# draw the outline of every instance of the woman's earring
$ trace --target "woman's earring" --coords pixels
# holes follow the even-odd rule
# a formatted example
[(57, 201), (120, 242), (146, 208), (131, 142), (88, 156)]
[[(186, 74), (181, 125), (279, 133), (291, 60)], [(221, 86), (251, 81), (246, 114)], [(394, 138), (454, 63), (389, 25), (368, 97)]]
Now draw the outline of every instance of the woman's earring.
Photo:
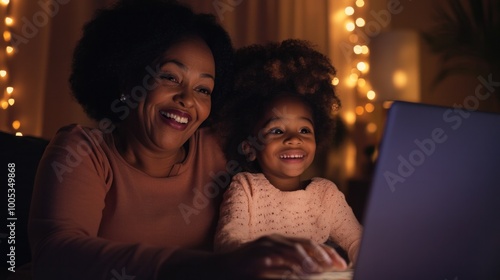
[(255, 149), (248, 141), (244, 141), (241, 145), (242, 150), (245, 156), (247, 161), (250, 162), (254, 161), (256, 158), (256, 153)]
[(120, 101), (124, 103), (127, 99), (127, 97), (123, 94), (121, 94), (120, 99)]

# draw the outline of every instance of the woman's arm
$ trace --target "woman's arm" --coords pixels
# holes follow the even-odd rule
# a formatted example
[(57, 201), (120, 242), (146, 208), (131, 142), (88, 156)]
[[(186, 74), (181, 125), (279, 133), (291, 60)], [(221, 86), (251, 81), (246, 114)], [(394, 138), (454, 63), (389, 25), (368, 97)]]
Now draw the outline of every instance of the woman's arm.
[(29, 233), (33, 256), (33, 269), (34, 279), (100, 279), (104, 280), (119, 279), (127, 279), (125, 275), (137, 279), (156, 279), (159, 268), (172, 254), (175, 248), (158, 248), (135, 244), (130, 244), (113, 241), (98, 237), (107, 192), (113, 178), (106, 160), (102, 155), (99, 139), (81, 129), (70, 127), (60, 132), (49, 145), (39, 165), (32, 201), (29, 225)]

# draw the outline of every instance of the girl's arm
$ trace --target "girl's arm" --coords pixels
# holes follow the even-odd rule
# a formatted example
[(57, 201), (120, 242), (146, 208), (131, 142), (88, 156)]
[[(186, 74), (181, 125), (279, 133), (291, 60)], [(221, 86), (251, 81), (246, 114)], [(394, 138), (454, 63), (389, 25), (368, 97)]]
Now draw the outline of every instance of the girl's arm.
[(330, 232), (330, 238), (345, 250), (347, 251), (349, 258), (352, 264), (356, 261), (362, 234), (362, 226), (360, 225), (351, 208), (346, 201), (344, 194), (331, 182), (332, 186), (329, 190), (326, 203), (332, 206), (331, 216), (332, 224)]
[(233, 180), (224, 194), (224, 198), (220, 210), (219, 224), (218, 225), (214, 243), (215, 251), (224, 252), (234, 249), (240, 246), (244, 243), (250, 241), (250, 229), (251, 205), (252, 195), (249, 185), (245, 179), (241, 174), (238, 174), (233, 177)]

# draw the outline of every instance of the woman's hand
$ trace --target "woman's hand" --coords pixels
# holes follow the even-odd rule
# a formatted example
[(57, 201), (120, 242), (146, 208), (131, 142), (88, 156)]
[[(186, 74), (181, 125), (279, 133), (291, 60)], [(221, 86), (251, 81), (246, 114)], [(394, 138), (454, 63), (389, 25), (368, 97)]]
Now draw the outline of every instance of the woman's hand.
[(344, 259), (332, 248), (322, 244), (318, 244), (307, 239), (284, 237), (280, 235), (270, 235), (246, 244), (240, 248), (226, 255), (227, 259), (226, 271), (239, 277), (248, 276), (248, 279), (254, 279), (265, 278), (267, 274), (276, 276), (280, 279), (286, 279), (278, 276), (280, 275), (284, 277), (291, 274), (298, 275), (304, 275), (325, 272), (323, 271), (342, 270), (347, 269), (347, 265)]
[(178, 251), (165, 264), (164, 270), (160, 272), (158, 279), (258, 279), (286, 279), (287, 276), (312, 274), (335, 270), (344, 270), (348, 268), (344, 259), (332, 248), (326, 245), (318, 244), (307, 239), (286, 237), (279, 235), (272, 235), (257, 239), (229, 252), (212, 254), (196, 252)]

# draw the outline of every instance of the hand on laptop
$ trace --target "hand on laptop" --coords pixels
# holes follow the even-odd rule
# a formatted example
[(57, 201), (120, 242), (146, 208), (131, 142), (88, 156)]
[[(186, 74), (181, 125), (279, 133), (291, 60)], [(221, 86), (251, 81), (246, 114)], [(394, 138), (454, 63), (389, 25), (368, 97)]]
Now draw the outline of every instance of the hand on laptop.
[(228, 254), (225, 267), (236, 270), (240, 273), (246, 268), (251, 269), (251, 273), (258, 277), (265, 277), (265, 275), (307, 275), (330, 271), (344, 270), (348, 268), (344, 259), (332, 248), (326, 245), (315, 243), (307, 239), (299, 238), (291, 238), (278, 235), (269, 235), (248, 243)]

